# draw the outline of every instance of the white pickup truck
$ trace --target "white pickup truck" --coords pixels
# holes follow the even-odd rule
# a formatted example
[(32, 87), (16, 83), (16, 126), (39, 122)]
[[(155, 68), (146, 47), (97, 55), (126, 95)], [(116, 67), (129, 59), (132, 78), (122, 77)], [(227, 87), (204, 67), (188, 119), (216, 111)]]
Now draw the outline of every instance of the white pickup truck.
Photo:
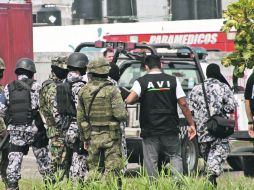
[[(218, 63), (221, 67), (221, 71), (230, 83), (232, 84), (232, 79), (233, 67), (226, 68), (219, 64), (222, 57), (227, 53), (215, 52), (209, 52), (206, 61), (200, 61), (194, 57), (185, 52), (177, 51), (177, 53), (170, 53), (166, 51), (162, 51), (160, 54), (163, 65), (164, 72), (178, 77), (186, 94), (192, 89), (194, 85), (203, 81), (205, 77), (204, 74), (209, 63)], [(238, 103), (236, 110), (236, 112), (231, 116), (234, 117), (236, 122), (235, 133), (230, 137), (231, 153), (228, 158), (229, 165), (235, 170), (244, 170), (245, 175), (249, 176), (254, 175), (254, 152), (253, 139), (250, 138), (247, 132), (247, 119), (245, 111), (244, 98), (244, 89), (248, 77), (251, 71), (247, 70), (244, 77), (238, 80), (238, 85), (242, 88), (236, 88), (235, 93), (235, 97)], [(126, 96), (128, 89), (130, 89), (136, 79), (145, 73), (142, 67), (142, 54), (144, 54), (155, 51), (149, 47), (148, 50), (145, 44), (136, 44), (132, 43), (128, 44), (120, 42), (107, 42), (114, 48), (121, 48), (124, 50), (118, 59), (117, 64), (119, 65), (121, 77), (118, 84), (122, 91), (123, 96)], [(143, 159), (139, 120), (140, 105), (138, 103), (134, 105), (127, 105), (129, 113), (129, 118), (125, 132), (127, 143), (128, 161), (132, 163), (142, 163)], [(185, 172), (196, 171), (199, 156), (199, 150), (197, 140), (196, 138), (191, 141), (188, 140), (186, 133), (187, 123), (179, 109), (180, 122), (179, 127), (181, 131), (182, 149), (182, 154)], [(99, 41), (94, 43), (88, 42), (83, 43), (78, 46), (75, 51), (82, 52), (82, 51), (86, 52), (86, 47), (104, 48), (108, 45), (104, 42)], [(198, 57), (202, 59), (207, 55), (205, 50), (196, 48), (196, 52), (199, 52)], [(158, 44), (160, 45), (154, 48), (158, 54), (158, 48), (163, 45), (166, 50), (170, 50), (173, 48), (168, 44)], [(162, 154), (160, 158), (161, 162), (165, 161)], [(137, 51), (128, 51), (133, 48), (136, 47)], [(141, 45), (138, 49), (137, 46)], [(144, 49), (142, 50), (142, 45)]]

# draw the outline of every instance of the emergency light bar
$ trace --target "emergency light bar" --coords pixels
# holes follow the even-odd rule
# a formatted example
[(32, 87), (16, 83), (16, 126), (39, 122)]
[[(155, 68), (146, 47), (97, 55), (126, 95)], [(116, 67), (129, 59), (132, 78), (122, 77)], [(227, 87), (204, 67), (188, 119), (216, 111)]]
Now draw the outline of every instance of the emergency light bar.
[(102, 41), (96, 41), (94, 44), (95, 47), (98, 48), (103, 48), (104, 46), (104, 42)]
[(134, 43), (128, 42), (130, 43), (120, 42), (108, 42), (100, 41), (97, 41), (93, 42), (86, 42), (79, 44), (76, 48), (74, 52), (80, 52), (81, 49), (87, 47), (104, 48), (109, 48), (118, 49), (116, 48), (122, 49), (126, 49), (130, 51), (130, 50), (139, 49), (145, 49), (149, 50), (152, 54), (156, 54), (156, 50), (154, 48), (147, 44)]
[(146, 53), (157, 54), (164, 53), (165, 55), (168, 53), (172, 53), (176, 54), (177, 57), (182, 58), (192, 58), (194, 57), (194, 53), (196, 53), (199, 59), (206, 59), (204, 58), (208, 55), (207, 50), (201, 47), (190, 47), (180, 44), (169, 44), (165, 43), (157, 44), (147, 44), (128, 42), (129, 43), (121, 42), (112, 42), (96, 41), (94, 42), (85, 42), (80, 44), (75, 50), (75, 52), (80, 52), (81, 49), (86, 47), (105, 48), (109, 48), (126, 50), (130, 51), (138, 49), (145, 49), (150, 51)]

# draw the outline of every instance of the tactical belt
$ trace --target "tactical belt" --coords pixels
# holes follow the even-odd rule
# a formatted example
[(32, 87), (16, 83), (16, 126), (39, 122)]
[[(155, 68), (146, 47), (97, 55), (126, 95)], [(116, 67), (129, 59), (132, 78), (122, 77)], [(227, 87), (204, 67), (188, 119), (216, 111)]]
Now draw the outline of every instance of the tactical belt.
[(92, 131), (98, 132), (105, 131), (109, 131), (110, 129), (108, 125), (106, 126), (92, 126)]
[(107, 121), (111, 121), (113, 117), (112, 116), (108, 116), (94, 117), (95, 116), (91, 117), (90, 115), (90, 119), (94, 122), (97, 122), (104, 123), (104, 124), (109, 122)]

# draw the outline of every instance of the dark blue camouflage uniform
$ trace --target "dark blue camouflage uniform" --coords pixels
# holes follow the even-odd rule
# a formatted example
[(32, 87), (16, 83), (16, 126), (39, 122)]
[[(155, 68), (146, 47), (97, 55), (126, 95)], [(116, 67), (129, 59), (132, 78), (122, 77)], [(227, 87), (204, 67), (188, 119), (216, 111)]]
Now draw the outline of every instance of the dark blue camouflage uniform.
[[(205, 125), (208, 119), (208, 115), (201, 84), (199, 84), (193, 88), (189, 96), (189, 107), (193, 114), (194, 121), (196, 122), (198, 138), (201, 153), (206, 162), (207, 169), (214, 175), (219, 176), (222, 171), (222, 164), (226, 159), (230, 151), (229, 143), (228, 138), (223, 139), (214, 137), (209, 134), (206, 125)], [(221, 114), (226, 116), (224, 112), (228, 113), (232, 112), (235, 108), (236, 102), (234, 98), (233, 93), (229, 87), (225, 84), (216, 79), (209, 78), (204, 82), (211, 116), (217, 114)]]
[[(10, 144), (18, 146), (23, 146), (30, 145), (33, 143), (35, 135), (38, 130), (36, 126), (34, 120), (31, 125), (8, 125), (7, 130), (10, 135)], [(24, 156), (23, 152), (10, 152), (8, 156), (9, 162), (6, 173), (7, 173), (7, 177), (8, 183), (17, 183), (21, 176), (21, 165), (23, 160), (23, 156)], [(32, 146), (33, 152), (35, 156), (37, 161), (40, 174), (44, 176), (50, 173), (51, 169), (50, 168), (50, 158), (48, 154), (48, 147), (38, 148)], [(31, 106), (33, 110), (38, 109), (39, 100), (39, 94), (40, 86), (38, 82), (33, 82), (31, 89)], [(4, 89), (4, 99), (1, 99), (0, 104), (0, 115), (5, 116), (7, 110), (9, 105), (9, 95), (8, 84)], [(21, 80), (28, 77), (24, 75), (19, 75), (17, 80)]]

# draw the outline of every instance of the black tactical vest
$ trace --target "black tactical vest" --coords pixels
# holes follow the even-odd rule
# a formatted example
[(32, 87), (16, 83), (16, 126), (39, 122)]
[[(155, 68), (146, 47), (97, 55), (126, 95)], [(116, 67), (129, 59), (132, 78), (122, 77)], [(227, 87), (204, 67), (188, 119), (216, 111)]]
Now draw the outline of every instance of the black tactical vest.
[(57, 91), (56, 95), (57, 107), (59, 114), (65, 116), (69, 116), (76, 117), (76, 109), (75, 105), (74, 98), (72, 95), (72, 85), (77, 82), (81, 82), (83, 81), (78, 81), (70, 83), (70, 82), (65, 81), (65, 82), (57, 84), (57, 88), (56, 91)]
[(30, 79), (24, 79), (22, 80), (16, 80), (11, 83), (8, 85), (9, 95), (9, 101), (10, 101), (8, 110), (9, 122), (11, 124), (16, 125), (20, 125), (31, 124), (33, 120), (33, 113), (31, 105), (31, 87), (34, 80)]
[(172, 76), (162, 73), (158, 74), (148, 74), (138, 79), (141, 87), (141, 95), (140, 102), (141, 106), (140, 111), (141, 136), (146, 136), (167, 134), (178, 133), (179, 131), (178, 127), (179, 119), (177, 109), (176, 86), (176, 78)]

